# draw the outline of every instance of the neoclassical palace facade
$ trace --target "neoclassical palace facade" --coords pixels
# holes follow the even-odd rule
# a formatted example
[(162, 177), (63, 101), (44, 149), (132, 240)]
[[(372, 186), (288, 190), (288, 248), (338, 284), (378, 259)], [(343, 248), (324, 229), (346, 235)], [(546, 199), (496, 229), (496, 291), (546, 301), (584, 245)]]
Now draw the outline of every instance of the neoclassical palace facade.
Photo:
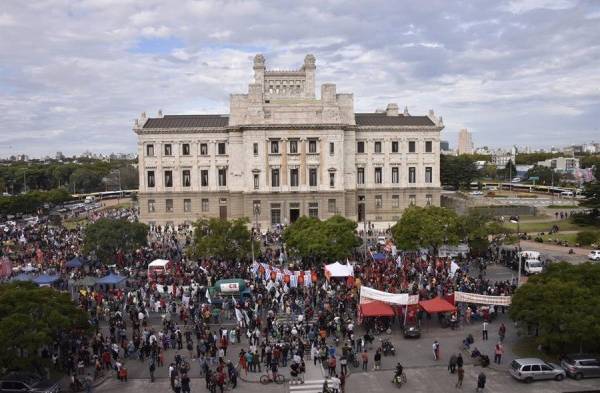
[(247, 94), (232, 94), (230, 98), (230, 114), (217, 115), (164, 115), (159, 111), (158, 116), (150, 118), (144, 113), (135, 121), (134, 131), (137, 135), (140, 173), (139, 199), (141, 221), (157, 225), (189, 223), (201, 217), (248, 218), (264, 229), (275, 224), (289, 224), (303, 214), (323, 219), (339, 214), (358, 221), (379, 222), (396, 221), (411, 203), (422, 206), (440, 203), (439, 144), (443, 121), (430, 110), (428, 116), (411, 116), (407, 109), (400, 113), (397, 104), (388, 104), (386, 109), (370, 113), (355, 113), (353, 94), (337, 94), (335, 84), (322, 84), (318, 99), (315, 93), (315, 57), (307, 54), (301, 69), (293, 71), (266, 70), (264, 57), (258, 54), (254, 59), (254, 82), (249, 85)]

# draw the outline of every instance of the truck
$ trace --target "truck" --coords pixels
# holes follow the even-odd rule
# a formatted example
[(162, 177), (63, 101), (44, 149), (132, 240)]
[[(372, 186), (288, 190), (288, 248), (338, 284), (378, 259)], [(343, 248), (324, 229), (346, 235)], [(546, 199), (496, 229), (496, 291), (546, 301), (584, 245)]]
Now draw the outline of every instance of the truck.
[(213, 286), (208, 288), (210, 298), (213, 305), (220, 308), (224, 299), (231, 299), (232, 296), (238, 302), (243, 302), (252, 297), (250, 289), (246, 287), (246, 283), (244, 279), (223, 279), (215, 282)]
[(536, 251), (521, 251), (516, 255), (521, 259), (521, 263), (522, 269), (526, 275), (535, 274), (543, 273), (544, 265), (542, 261), (540, 253)]

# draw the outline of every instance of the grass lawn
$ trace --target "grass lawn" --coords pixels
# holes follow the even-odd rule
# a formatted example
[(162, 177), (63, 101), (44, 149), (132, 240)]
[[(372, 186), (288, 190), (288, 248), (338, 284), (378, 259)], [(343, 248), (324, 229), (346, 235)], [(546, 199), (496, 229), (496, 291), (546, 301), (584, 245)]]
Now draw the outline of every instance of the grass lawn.
[[(521, 222), (520, 227), (520, 231), (528, 233), (548, 232), (553, 226), (553, 225), (557, 225), (560, 231), (583, 230), (587, 228), (571, 222), (570, 220), (558, 220), (556, 221), (546, 221), (538, 222), (534, 221), (526, 222), (528, 221)], [(504, 226), (516, 232), (517, 228), (517, 224), (508, 222), (503, 224)]]
[(528, 357), (540, 358), (545, 361), (550, 362), (556, 363), (558, 360), (558, 356), (550, 355), (538, 350), (538, 347), (535, 341), (535, 337), (520, 337), (517, 341), (512, 347), (512, 351), (516, 358), (530, 358)]
[(88, 221), (86, 217), (79, 217), (81, 218), (65, 220), (63, 221), (63, 225), (66, 229), (70, 230), (74, 229), (78, 226), (82, 225), (86, 225)]

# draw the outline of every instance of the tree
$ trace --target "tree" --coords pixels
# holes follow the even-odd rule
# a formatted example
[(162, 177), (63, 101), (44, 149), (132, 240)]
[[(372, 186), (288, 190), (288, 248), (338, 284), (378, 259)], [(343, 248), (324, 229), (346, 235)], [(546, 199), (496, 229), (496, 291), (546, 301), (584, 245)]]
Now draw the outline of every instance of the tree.
[(535, 183), (539, 185), (543, 185), (550, 186), (554, 184), (559, 184), (561, 177), (560, 173), (556, 173), (552, 168), (536, 165), (527, 171), (527, 178), (536, 177), (540, 178)]
[(318, 218), (302, 216), (286, 229), (283, 234), (283, 240), (288, 250), (291, 254), (312, 262), (325, 260), (330, 261), (341, 261), (350, 255), (354, 249), (360, 245), (360, 241), (355, 232), (357, 224), (353, 221), (337, 215), (321, 222)]
[(455, 190), (461, 187), (469, 187), (472, 182), (477, 179), (480, 174), (472, 157), (468, 155), (453, 156), (445, 155), (440, 155), (440, 177), (442, 185), (452, 186)]
[(587, 263), (579, 265), (573, 265), (563, 262), (556, 264), (552, 264), (544, 274), (530, 277), (528, 281), (518, 289), (512, 298), (510, 313), (511, 318), (523, 326), (537, 331), (537, 342), (554, 353), (562, 353), (575, 350), (584, 350), (592, 352), (600, 349), (600, 345), (597, 339), (600, 335), (600, 265)]
[(71, 174), (70, 179), (70, 183), (71, 187), (74, 187), (75, 192), (91, 192), (99, 190), (102, 183), (102, 176), (96, 172), (90, 169), (84, 168), (78, 168)]
[[(251, 233), (248, 227), (249, 220), (246, 218), (231, 220), (212, 218), (210, 219), (201, 219), (195, 223), (194, 240), (190, 250), (191, 255), (197, 258), (215, 258), (223, 260), (239, 260), (247, 257), (251, 252), (252, 247), (251, 238)], [(260, 250), (260, 244), (255, 242), (255, 251)]]
[(396, 244), (401, 250), (414, 250), (420, 248), (433, 248), (434, 254), (436, 254), (439, 247), (444, 244), (449, 244), (454, 245), (458, 244), (465, 232), (463, 231), (457, 215), (453, 210), (436, 206), (422, 207), (413, 206), (405, 210), (400, 220), (391, 228), (393, 237)]
[(101, 219), (89, 225), (85, 228), (84, 249), (84, 253), (94, 253), (101, 261), (107, 264), (112, 264), (115, 255), (119, 250), (126, 254), (134, 252), (137, 249), (147, 245), (148, 226), (142, 223), (130, 222), (126, 220), (116, 219)]
[(74, 332), (84, 332), (90, 328), (86, 313), (77, 307), (70, 299), (68, 293), (60, 292), (48, 287), (41, 288), (31, 283), (22, 283), (4, 284), (0, 285), (0, 340), (0, 368), (36, 369), (41, 371), (43, 361), (40, 355), (40, 351), (43, 346), (50, 346), (61, 337)]

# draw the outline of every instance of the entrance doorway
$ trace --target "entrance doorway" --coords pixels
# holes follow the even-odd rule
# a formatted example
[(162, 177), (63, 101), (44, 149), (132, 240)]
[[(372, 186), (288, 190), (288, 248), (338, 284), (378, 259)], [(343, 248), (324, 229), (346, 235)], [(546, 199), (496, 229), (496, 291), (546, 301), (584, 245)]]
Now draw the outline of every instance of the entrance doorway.
[(358, 214), (358, 222), (363, 222), (365, 218), (365, 204), (364, 202), (360, 202), (358, 205), (357, 216)]
[(298, 208), (290, 208), (289, 212), (290, 222), (290, 223), (294, 223), (300, 216), (300, 209)]
[(221, 206), (219, 207), (220, 217), (222, 219), (227, 219), (227, 206)]

